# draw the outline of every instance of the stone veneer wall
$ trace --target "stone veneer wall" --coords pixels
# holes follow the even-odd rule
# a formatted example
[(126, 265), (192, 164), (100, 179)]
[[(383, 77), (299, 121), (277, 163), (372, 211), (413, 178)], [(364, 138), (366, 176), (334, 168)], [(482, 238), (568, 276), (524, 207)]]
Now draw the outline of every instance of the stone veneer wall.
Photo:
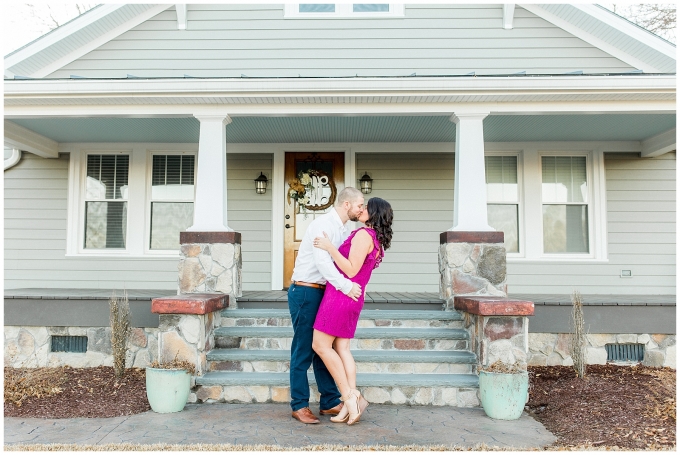
[[(603, 364), (607, 362), (606, 344), (645, 344), (644, 365), (655, 367), (666, 367), (676, 368), (676, 336), (664, 334), (587, 334), (586, 358), (587, 364)], [(541, 366), (564, 365), (569, 366), (574, 364), (570, 354), (571, 334), (567, 333), (558, 334), (552, 333), (529, 333), (529, 357), (528, 364)]]
[(446, 309), (453, 309), (453, 297), (465, 295), (507, 296), (506, 251), (503, 244), (503, 232), (476, 233), (456, 232), (448, 231), (441, 234), (438, 255), (440, 278), (440, 297), (446, 301)]
[(242, 273), (241, 234), (234, 232), (180, 232), (180, 258), (178, 266), (178, 294), (205, 293), (221, 293), (229, 295), (229, 302), (232, 307), (236, 308), (236, 297), (242, 296)]
[[(4, 366), (19, 367), (52, 367), (65, 365), (77, 368), (104, 366), (113, 366), (113, 361), (111, 343), (111, 329), (106, 327), (34, 327), (4, 326)], [(158, 358), (158, 338), (159, 328), (132, 328), (129, 341), (126, 362), (126, 367), (145, 367)], [(50, 352), (52, 335), (61, 336), (88, 336), (87, 352), (83, 353), (61, 352)]]
[(197, 377), (203, 375), (207, 370), (207, 352), (215, 347), (215, 340), (213, 331), (214, 327), (219, 326), (220, 312), (216, 311), (205, 314), (161, 314), (159, 327), (161, 340), (161, 363), (170, 362), (174, 359), (185, 360), (195, 364)]

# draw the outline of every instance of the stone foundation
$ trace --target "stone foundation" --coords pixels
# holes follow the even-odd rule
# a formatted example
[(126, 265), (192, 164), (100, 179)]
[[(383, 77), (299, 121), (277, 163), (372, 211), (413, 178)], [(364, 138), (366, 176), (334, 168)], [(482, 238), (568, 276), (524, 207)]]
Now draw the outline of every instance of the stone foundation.
[[(587, 334), (586, 360), (587, 364), (605, 364), (607, 360), (606, 344), (645, 344), (644, 365), (655, 367), (666, 367), (676, 368), (676, 335), (656, 334)], [(572, 335), (568, 333), (557, 334), (551, 333), (530, 333), (529, 338), (529, 365), (546, 366), (560, 365), (569, 366), (574, 365), (570, 353)]]
[(174, 359), (187, 361), (195, 365), (197, 377), (203, 375), (208, 369), (206, 354), (215, 347), (214, 329), (220, 325), (220, 311), (228, 306), (229, 296), (222, 294), (189, 294), (152, 299), (152, 312), (160, 314), (159, 328), (160, 334), (160, 363), (172, 362)]
[(504, 236), (503, 232), (468, 232), (448, 231), (440, 234), (439, 260), (440, 282), (440, 297), (446, 301), (446, 309), (453, 309), (453, 297), (463, 295), (485, 295), (507, 297), (506, 254), (503, 242)]
[[(113, 360), (110, 335), (112, 330), (108, 327), (31, 327), (5, 326), (4, 331), (4, 366), (19, 367), (53, 367), (66, 365), (76, 368), (80, 368), (104, 366), (113, 366)], [(126, 367), (145, 367), (158, 358), (158, 328), (132, 328), (128, 344)], [(51, 352), (51, 339), (52, 335), (61, 336), (88, 336), (87, 350), (85, 353), (61, 352)]]
[(236, 297), (242, 296), (242, 279), (241, 234), (237, 232), (181, 232), (180, 237), (180, 258), (178, 266), (178, 294), (205, 293), (223, 293), (229, 295), (231, 304), (236, 308)]

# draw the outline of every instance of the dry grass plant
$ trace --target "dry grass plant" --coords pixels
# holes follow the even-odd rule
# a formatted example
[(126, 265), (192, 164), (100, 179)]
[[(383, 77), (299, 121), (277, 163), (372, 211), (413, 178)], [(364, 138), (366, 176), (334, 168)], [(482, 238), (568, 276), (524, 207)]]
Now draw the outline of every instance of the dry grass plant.
[(501, 361), (502, 360), (498, 360), (487, 367), (480, 368), (479, 371), (482, 371), (490, 373), (515, 374), (526, 373), (527, 370), (526, 365), (517, 361), (513, 364), (509, 364)]
[(18, 368), (10, 367), (4, 367), (4, 403), (12, 403), (20, 408), (24, 400), (30, 397), (35, 397), (39, 398), (60, 393), (63, 391), (60, 387), (67, 379), (67, 375), (63, 366), (52, 368), (36, 368), (26, 367), (27, 359)]
[(584, 378), (586, 374), (586, 336), (582, 300), (580, 293), (578, 291), (574, 291), (571, 298), (572, 302), (571, 324), (572, 324), (571, 356), (573, 361), (573, 366), (579, 378)]
[(130, 328), (131, 316), (127, 292), (123, 290), (123, 297), (119, 300), (114, 291), (109, 301), (110, 309), (111, 341), (113, 357), (113, 365), (116, 378), (122, 378), (125, 373), (125, 368), (127, 344), (130, 333)]
[(179, 350), (175, 356), (173, 360), (169, 362), (160, 363), (156, 360), (151, 363), (150, 367), (158, 369), (183, 369), (187, 371), (190, 375), (195, 375), (195, 365), (185, 360), (178, 360)]

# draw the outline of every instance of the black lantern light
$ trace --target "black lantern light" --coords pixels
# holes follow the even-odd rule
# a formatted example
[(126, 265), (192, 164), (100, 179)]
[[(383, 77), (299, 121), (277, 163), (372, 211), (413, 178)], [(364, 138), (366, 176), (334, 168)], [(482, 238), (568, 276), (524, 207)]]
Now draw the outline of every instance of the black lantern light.
[(360, 183), (360, 189), (362, 193), (367, 194), (371, 193), (372, 191), (372, 185), (373, 179), (365, 172), (364, 174), (359, 181)]
[(259, 194), (265, 194), (268, 184), (268, 178), (261, 172), (260, 176), (254, 180), (256, 184), (256, 193)]

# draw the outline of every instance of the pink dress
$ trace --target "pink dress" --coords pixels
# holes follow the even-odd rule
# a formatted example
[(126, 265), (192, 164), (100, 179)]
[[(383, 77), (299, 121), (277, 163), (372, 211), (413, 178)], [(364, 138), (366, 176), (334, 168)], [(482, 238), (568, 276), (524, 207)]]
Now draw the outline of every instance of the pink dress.
[[(315, 320), (314, 329), (336, 337), (345, 338), (353, 338), (356, 330), (358, 319), (364, 303), (364, 292), (356, 302), (335, 287), (330, 283), (328, 283)], [(384, 253), (373, 229), (363, 227), (352, 232), (338, 250), (344, 257), (348, 258), (353, 236), (363, 228), (372, 236), (374, 248), (367, 256), (358, 273), (352, 278), (347, 277), (342, 270), (338, 269), (343, 276), (360, 285), (364, 291), (374, 268), (378, 267), (383, 257)]]

